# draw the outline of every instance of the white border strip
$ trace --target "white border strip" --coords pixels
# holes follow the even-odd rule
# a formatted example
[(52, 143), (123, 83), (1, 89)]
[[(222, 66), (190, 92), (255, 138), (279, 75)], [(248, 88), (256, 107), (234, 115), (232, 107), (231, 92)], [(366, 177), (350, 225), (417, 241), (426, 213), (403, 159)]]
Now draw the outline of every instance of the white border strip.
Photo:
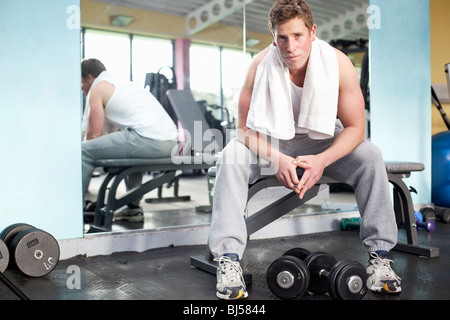
[[(142, 230), (118, 232), (91, 234), (86, 234), (83, 238), (58, 240), (61, 252), (60, 256), (60, 260), (65, 260), (80, 255), (89, 257), (107, 255), (119, 252), (142, 252), (153, 249), (175, 246), (206, 245), (209, 232), (209, 224), (194, 226), (184, 226), (151, 230)], [(349, 212), (344, 212), (325, 214), (308, 214), (285, 216), (275, 221), (257, 232), (250, 237), (252, 239), (266, 239), (315, 233), (339, 230), (339, 219), (346, 218), (359, 217), (359, 211), (351, 211)]]

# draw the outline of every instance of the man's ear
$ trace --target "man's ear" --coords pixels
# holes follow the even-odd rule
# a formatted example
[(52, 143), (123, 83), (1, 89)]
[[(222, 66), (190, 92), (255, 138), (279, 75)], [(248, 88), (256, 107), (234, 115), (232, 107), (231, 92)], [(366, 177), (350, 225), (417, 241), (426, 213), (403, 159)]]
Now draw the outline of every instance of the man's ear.
[(311, 37), (312, 41), (315, 41), (316, 39), (316, 32), (317, 28), (315, 24), (312, 26), (311, 33)]
[(273, 45), (276, 46), (277, 46), (275, 39), (275, 36), (273, 32), (271, 32), (272, 42)]

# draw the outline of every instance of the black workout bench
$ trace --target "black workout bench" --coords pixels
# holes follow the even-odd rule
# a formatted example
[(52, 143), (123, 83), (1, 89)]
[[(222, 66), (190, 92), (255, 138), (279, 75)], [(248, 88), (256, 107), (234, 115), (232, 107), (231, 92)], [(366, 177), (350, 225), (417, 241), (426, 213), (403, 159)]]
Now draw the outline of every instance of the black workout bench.
[[(173, 158), (145, 159), (109, 159), (96, 161), (95, 165), (102, 168), (107, 174), (98, 191), (96, 207), (94, 218), (94, 224), (91, 228), (90, 232), (99, 231), (111, 231), (112, 227), (114, 212), (118, 209), (137, 199), (139, 199), (152, 190), (161, 188), (163, 184), (169, 183), (173, 182), (177, 184), (176, 180), (180, 172), (184, 170), (206, 170), (215, 165), (216, 157), (210, 156), (201, 155), (192, 157), (184, 156), (178, 156)], [(118, 192), (119, 184), (128, 176), (134, 172), (158, 172), (152, 179), (142, 184), (140, 187), (130, 190), (125, 194), (119, 197)], [(174, 201), (179, 197), (177, 185), (174, 190)]]
[[(439, 249), (419, 245), (415, 220), (414, 208), (409, 188), (408, 188), (402, 179), (410, 177), (411, 172), (424, 170), (424, 165), (420, 163), (408, 162), (385, 162), (387, 172), (389, 181), (393, 186), (393, 196), (394, 208), (397, 224), (406, 228), (407, 243), (398, 243), (393, 250), (434, 258), (439, 256)], [(322, 177), (314, 187), (307, 191), (303, 199), (299, 199), (298, 195), (294, 191), (263, 208), (257, 212), (246, 218), (247, 234), (249, 236), (287, 213), (315, 197), (319, 191), (320, 185), (325, 184), (340, 183), (327, 177)], [(207, 247), (205, 256), (197, 256), (191, 257), (191, 265), (210, 273), (215, 274), (217, 270), (217, 263), (213, 261), (214, 258)], [(260, 191), (269, 187), (282, 186), (275, 176), (268, 176), (249, 186), (248, 197), (248, 201)], [(208, 171), (208, 175), (215, 176), (215, 166)]]

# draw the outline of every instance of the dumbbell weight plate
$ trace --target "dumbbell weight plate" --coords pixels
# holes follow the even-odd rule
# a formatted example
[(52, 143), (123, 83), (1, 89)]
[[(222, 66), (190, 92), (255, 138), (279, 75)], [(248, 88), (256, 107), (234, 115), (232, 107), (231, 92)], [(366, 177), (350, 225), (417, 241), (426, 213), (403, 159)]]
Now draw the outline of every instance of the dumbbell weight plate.
[(12, 241), (16, 235), (22, 231), (30, 229), (35, 227), (28, 224), (22, 223), (17, 223), (9, 226), (4, 229), (3, 230), (0, 234), (0, 239), (2, 239), (8, 247), (9, 247)]
[(419, 212), (422, 213), (423, 219), (423, 221), (427, 221), (429, 220), (435, 222), (436, 220), (436, 216), (435, 211), (433, 208), (427, 207), (422, 207), (424, 208), (420, 208)]
[(311, 252), (309, 250), (302, 248), (293, 248), (291, 249), (290, 249), (283, 254), (283, 256), (293, 256), (303, 261)]
[[(9, 226), (2, 230), (0, 234), (0, 239), (4, 242), (8, 249), (8, 257), (10, 257), (9, 249), (13, 240), (16, 235), (22, 231), (34, 228), (34, 227), (28, 224), (24, 223), (17, 223)], [(13, 261), (9, 258), (9, 264), (6, 268), (14, 268), (15, 266)]]
[(292, 256), (282, 256), (273, 261), (269, 267), (266, 274), (266, 280), (269, 287), (273, 294), (282, 299), (293, 299), (302, 296), (307, 290), (309, 282), (309, 271), (301, 260)]
[(333, 299), (338, 300), (362, 300), (368, 291), (367, 284), (367, 280), (368, 276), (363, 265), (355, 261), (348, 261), (344, 260), (339, 262), (332, 268), (328, 278), (329, 292)]
[(448, 208), (440, 207), (436, 206), (435, 208), (437, 217), (439, 217), (440, 221), (445, 223), (448, 224), (450, 223), (450, 209)]
[(323, 270), (330, 271), (337, 261), (333, 256), (327, 253), (318, 251), (319, 252), (314, 252), (307, 256), (304, 260), (304, 262), (310, 273), (310, 280), (308, 290), (309, 291), (316, 294), (323, 294), (328, 292), (328, 281), (326, 277), (320, 277), (320, 271)]
[(19, 270), (26, 275), (32, 277), (41, 277), (50, 273), (56, 266), (59, 261), (60, 251), (59, 245), (55, 238), (48, 233), (39, 229), (33, 229), (35, 228), (21, 231), (13, 240), (10, 247), (11, 258)]
[(5, 272), (8, 266), (10, 259), (9, 250), (7, 246), (4, 242), (4, 241), (0, 239), (0, 272), (3, 273)]

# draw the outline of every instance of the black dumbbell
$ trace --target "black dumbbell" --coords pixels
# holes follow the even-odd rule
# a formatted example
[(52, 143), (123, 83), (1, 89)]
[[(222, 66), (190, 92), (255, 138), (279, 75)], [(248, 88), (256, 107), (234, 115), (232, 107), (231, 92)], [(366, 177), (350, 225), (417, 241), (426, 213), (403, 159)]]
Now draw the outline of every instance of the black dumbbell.
[(419, 212), (422, 214), (423, 220), (422, 219), (423, 222), (428, 221), (436, 221), (436, 214), (434, 209), (430, 207), (423, 207), (419, 209)]
[(440, 207), (436, 206), (435, 209), (437, 218), (438, 216), (440, 220), (445, 223), (448, 224), (450, 223), (450, 208)]
[(323, 252), (315, 252), (308, 255), (303, 261), (310, 273), (310, 279), (308, 289), (311, 293), (322, 294), (328, 292), (333, 299), (338, 300), (361, 300), (367, 294), (367, 280), (368, 276), (363, 265), (357, 262), (344, 260), (339, 262), (330, 254)]
[(266, 281), (271, 292), (281, 299), (294, 299), (304, 295), (308, 287), (310, 278), (309, 271), (302, 260), (309, 254), (308, 250), (300, 248), (294, 248), (296, 249), (291, 249), (286, 252), (280, 257), (273, 261), (269, 267), (266, 274)]
[(29, 300), (29, 298), (15, 285), (7, 278), (4, 274), (9, 264), (10, 259), (9, 250), (7, 246), (4, 241), (0, 239), (0, 281), (4, 283), (16, 296), (23, 300)]
[(10, 256), (9, 267), (18, 269), (25, 275), (32, 277), (42, 277), (53, 271), (59, 261), (60, 253), (60, 249), (57, 240), (51, 234), (27, 224), (22, 223), (18, 223), (5, 228), (0, 234), (0, 239), (4, 241), (9, 251)]
[[(21, 232), (30, 229), (34, 228), (33, 226), (25, 223), (17, 223), (9, 226), (2, 230), (0, 234), (0, 239), (4, 241), (4, 242), (8, 248), (9, 249), (14, 238)], [(10, 260), (9, 261), (9, 266), (5, 266), (10, 268), (14, 267), (14, 263)]]
[(294, 248), (290, 249), (283, 254), (283, 256), (293, 256), (303, 261), (311, 252), (308, 250), (304, 248), (296, 247), (298, 248)]

